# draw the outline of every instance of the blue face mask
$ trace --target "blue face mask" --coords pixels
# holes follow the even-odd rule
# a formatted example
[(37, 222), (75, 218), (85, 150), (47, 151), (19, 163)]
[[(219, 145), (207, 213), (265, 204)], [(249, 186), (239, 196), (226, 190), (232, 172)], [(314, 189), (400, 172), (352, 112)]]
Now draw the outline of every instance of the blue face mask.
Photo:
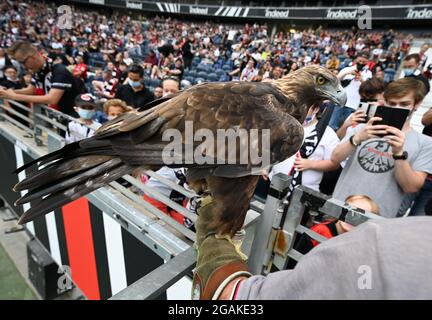
[(95, 113), (95, 111), (93, 110), (88, 110), (79, 108), (78, 111), (79, 116), (84, 119), (92, 119), (94, 117)]
[(128, 83), (131, 87), (136, 88), (141, 87), (142, 85), (141, 81), (133, 81), (130, 79), (128, 79)]
[(416, 69), (409, 68), (405, 68), (403, 69), (405, 76), (410, 76), (414, 74), (415, 70)]
[(312, 114), (311, 116), (307, 116), (303, 123), (303, 126), (307, 126), (308, 125), (315, 119), (316, 113)]

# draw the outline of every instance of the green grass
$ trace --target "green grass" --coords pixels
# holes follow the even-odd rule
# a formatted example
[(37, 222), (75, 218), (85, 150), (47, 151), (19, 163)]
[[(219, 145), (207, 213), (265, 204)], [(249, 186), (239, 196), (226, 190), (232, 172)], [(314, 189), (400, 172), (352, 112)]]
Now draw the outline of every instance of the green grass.
[(12, 261), (2, 246), (0, 244), (0, 300), (36, 300), (37, 297), (30, 287), (27, 284), (25, 280), (21, 275)]

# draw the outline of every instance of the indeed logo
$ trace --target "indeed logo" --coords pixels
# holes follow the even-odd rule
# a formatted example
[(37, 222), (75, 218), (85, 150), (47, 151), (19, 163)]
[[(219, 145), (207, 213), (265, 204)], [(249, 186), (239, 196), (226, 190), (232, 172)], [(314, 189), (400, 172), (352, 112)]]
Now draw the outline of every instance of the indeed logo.
[(412, 19), (431, 19), (432, 17), (432, 10), (430, 10), (426, 8), (422, 9), (424, 10), (418, 9), (408, 9), (407, 18)]
[(127, 0), (126, 5), (127, 8), (136, 9), (142, 10), (142, 3), (137, 3), (128, 1)]
[(272, 10), (266, 9), (265, 16), (265, 17), (276, 18), (288, 18), (289, 14), (289, 10), (279, 11), (281, 10)]
[(327, 18), (330, 19), (356, 19), (357, 17), (357, 11), (356, 9), (352, 10), (340, 10), (342, 9), (336, 10), (328, 9), (327, 12)]
[(89, 0), (89, 3), (103, 5), (105, 4), (105, 0)]
[(196, 7), (189, 7), (189, 13), (194, 14), (203, 14), (207, 15), (208, 13), (208, 8)]

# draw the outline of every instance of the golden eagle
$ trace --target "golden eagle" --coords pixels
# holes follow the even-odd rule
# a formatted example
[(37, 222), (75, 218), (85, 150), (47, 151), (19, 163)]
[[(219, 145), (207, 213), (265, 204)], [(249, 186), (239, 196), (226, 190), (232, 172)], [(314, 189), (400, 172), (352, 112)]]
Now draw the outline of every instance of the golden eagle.
[[(92, 137), (67, 145), (61, 149), (40, 158), (16, 170), (17, 173), (30, 166), (37, 165), (37, 170), (14, 187), (15, 191), (29, 190), (26, 194), (16, 201), (16, 206), (31, 201), (36, 203), (20, 217), (20, 224), (28, 222), (115, 180), (139, 167), (156, 169), (165, 165), (162, 154), (170, 141), (164, 141), (163, 134), (167, 129), (177, 129), (184, 139), (186, 121), (192, 121), (194, 133), (201, 129), (207, 129), (216, 134), (218, 129), (269, 129), (271, 133), (269, 151), (271, 164), (282, 161), (294, 154), (300, 147), (303, 141), (303, 123), (309, 107), (324, 100), (330, 100), (342, 106), (346, 103), (346, 96), (337, 78), (327, 69), (317, 66), (306, 66), (281, 79), (270, 82), (240, 82), (204, 83), (155, 101), (137, 110), (124, 114), (100, 127)], [(187, 181), (199, 193), (204, 193), (213, 195), (214, 228), (221, 234), (233, 234), (241, 227), (259, 176), (251, 174), (251, 164), (220, 162), (201, 164), (185, 161), (198, 146), (197, 142), (180, 156), (183, 161), (172, 166), (188, 168)], [(229, 152), (240, 153), (241, 145), (237, 143), (223, 156), (227, 157)], [(209, 152), (206, 157), (216, 157), (214, 153)]]

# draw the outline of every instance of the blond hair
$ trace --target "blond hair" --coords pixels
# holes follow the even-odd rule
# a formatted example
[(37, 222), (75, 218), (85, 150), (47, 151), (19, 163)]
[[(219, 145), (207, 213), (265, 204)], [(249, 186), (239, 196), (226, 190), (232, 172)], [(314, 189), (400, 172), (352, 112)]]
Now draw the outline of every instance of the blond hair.
[(412, 92), (414, 96), (414, 100), (415, 106), (422, 101), (427, 93), (425, 84), (420, 80), (413, 77), (404, 77), (406, 78), (399, 79), (388, 84), (384, 92), (384, 97), (386, 101), (392, 98), (401, 98)]
[(369, 204), (371, 207), (371, 212), (376, 214), (379, 215), (380, 211), (378, 204), (368, 196), (366, 195), (349, 195), (345, 200), (346, 203), (357, 200), (366, 200)]
[(119, 99), (113, 99), (106, 101), (103, 106), (104, 111), (107, 115), (109, 111), (109, 108), (113, 106), (117, 107), (121, 107), (123, 110), (123, 112), (126, 112), (131, 111), (131, 108), (127, 106), (127, 105), (123, 100)]

